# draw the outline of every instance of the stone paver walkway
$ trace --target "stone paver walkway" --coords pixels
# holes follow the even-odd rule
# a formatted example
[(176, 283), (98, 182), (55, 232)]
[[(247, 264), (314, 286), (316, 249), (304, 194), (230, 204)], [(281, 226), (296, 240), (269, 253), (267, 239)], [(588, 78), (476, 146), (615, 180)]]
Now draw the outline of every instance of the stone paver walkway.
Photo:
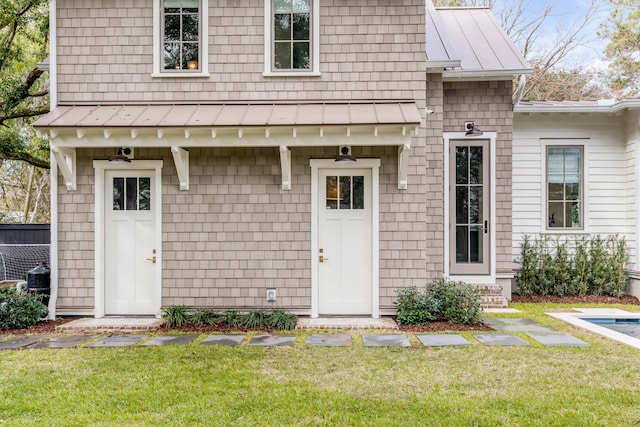
[(471, 345), (471, 343), (459, 334), (418, 334), (417, 337), (421, 342), (425, 346), (429, 347), (444, 346), (458, 346)]
[(245, 338), (246, 334), (216, 334), (206, 337), (202, 342), (201, 340), (200, 345), (209, 345), (232, 346), (236, 346), (242, 343)]
[(133, 345), (143, 340), (149, 336), (147, 335), (110, 335), (93, 342), (89, 343), (86, 347), (94, 348), (101, 347), (128, 347)]
[(366, 347), (412, 347), (408, 339), (405, 334), (380, 334), (368, 333), (362, 335), (365, 348)]
[(313, 334), (309, 335), (306, 341), (305, 345), (308, 346), (332, 347), (339, 346), (352, 346), (352, 338), (349, 334), (337, 333), (333, 334)]
[[(195, 342), (203, 346), (259, 346), (263, 347), (303, 345), (310, 347), (338, 347), (353, 346), (354, 335), (347, 333), (311, 333), (303, 344), (296, 344), (297, 334), (255, 334), (245, 344), (246, 334), (231, 333), (206, 335), (202, 340), (200, 334), (165, 334), (155, 335), (148, 333), (143, 335), (122, 333), (106, 335), (101, 335), (93, 330), (91, 334), (15, 336), (0, 335), (0, 350), (12, 350), (32, 348), (53, 349), (84, 347), (94, 348), (101, 347), (138, 347), (180, 345), (190, 345)], [(562, 333), (541, 325), (531, 319), (515, 318), (489, 318), (484, 321), (497, 331), (470, 334), (475, 340), (470, 341), (458, 333), (413, 333), (423, 347), (462, 346), (471, 346), (481, 344), (489, 346), (528, 346), (532, 344), (523, 338), (551, 347), (588, 347), (589, 344), (567, 333)], [(413, 347), (406, 333), (381, 333), (362, 333), (362, 340), (365, 347)], [(517, 332), (525, 335), (518, 336)]]

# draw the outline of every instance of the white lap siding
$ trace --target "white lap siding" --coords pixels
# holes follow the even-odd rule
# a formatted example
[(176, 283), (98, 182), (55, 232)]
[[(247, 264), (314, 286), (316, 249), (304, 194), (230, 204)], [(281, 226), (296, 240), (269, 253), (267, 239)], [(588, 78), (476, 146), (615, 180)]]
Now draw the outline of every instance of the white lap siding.
[[(512, 251), (514, 260), (520, 256), (520, 245), (524, 235), (536, 235), (540, 233), (571, 235), (583, 233), (604, 235), (617, 234), (626, 238), (634, 261), (636, 252), (635, 220), (636, 216), (636, 157), (635, 143), (629, 141), (625, 116), (599, 113), (583, 114), (554, 113), (550, 114), (530, 113), (516, 113), (514, 118), (513, 159), (513, 242)], [(545, 186), (546, 177), (545, 164), (545, 147), (549, 144), (584, 144), (583, 159), (583, 229), (569, 230), (546, 230)], [(514, 261), (514, 268), (520, 268)]]

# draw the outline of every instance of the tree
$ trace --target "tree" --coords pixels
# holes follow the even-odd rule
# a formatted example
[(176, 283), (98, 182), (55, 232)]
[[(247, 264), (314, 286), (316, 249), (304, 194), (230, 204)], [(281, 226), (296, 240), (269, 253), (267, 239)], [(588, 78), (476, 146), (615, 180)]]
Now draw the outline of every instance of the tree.
[(534, 70), (533, 74), (536, 78), (535, 84), (530, 83), (525, 89), (528, 99), (547, 101), (569, 100), (573, 101), (584, 100), (593, 100), (605, 98), (610, 95), (606, 85), (601, 84), (602, 77), (599, 74), (590, 72), (581, 67), (548, 71), (544, 73), (534, 65)]
[(609, 80), (612, 87), (620, 96), (637, 95), (640, 91), (640, 3), (636, 0), (609, 0), (613, 7), (612, 11), (606, 23), (601, 26), (600, 36), (610, 41), (605, 51), (607, 59), (613, 60), (610, 67)]
[(23, 161), (10, 161), (4, 162), (0, 169), (0, 223), (48, 223), (50, 219), (50, 185), (49, 170), (36, 167)]
[[(596, 99), (609, 96), (609, 89), (601, 84), (599, 76), (585, 70), (584, 66), (567, 63), (578, 47), (587, 44), (595, 38), (589, 28), (600, 19), (604, 7), (599, 0), (590, 0), (589, 6), (583, 14), (573, 21), (562, 20), (562, 25), (554, 31), (549, 30), (553, 18), (563, 18), (554, 12), (554, 6), (549, 0), (542, 10), (534, 8), (529, 0), (435, 0), (437, 6), (476, 6), (492, 8), (501, 26), (533, 68), (533, 74), (527, 77), (526, 84), (522, 93), (523, 98), (541, 100), (567, 100)], [(614, 1), (634, 1), (632, 0), (610, 0)], [(514, 88), (517, 91), (517, 83)]]
[(47, 140), (36, 136), (30, 124), (36, 117), (49, 112), (48, 93), (48, 84), (42, 70), (38, 69), (37, 63), (46, 59), (48, 52), (48, 2), (44, 0), (0, 0), (0, 166), (4, 160), (22, 160), (40, 168), (49, 168), (49, 148)]
[(542, 10), (531, 9), (531, 3), (526, 0), (517, 0), (504, 5), (498, 12), (499, 22), (533, 68), (533, 74), (528, 77), (522, 98), (541, 100), (567, 100), (598, 99), (609, 95), (608, 88), (599, 84), (599, 76), (585, 70), (585, 66), (568, 63), (577, 48), (588, 44), (596, 38), (590, 29), (602, 16), (603, 7), (599, 0), (591, 0), (586, 11), (573, 21), (562, 20), (562, 25), (550, 33), (547, 25), (552, 18), (561, 16), (555, 14), (553, 6), (549, 1)]

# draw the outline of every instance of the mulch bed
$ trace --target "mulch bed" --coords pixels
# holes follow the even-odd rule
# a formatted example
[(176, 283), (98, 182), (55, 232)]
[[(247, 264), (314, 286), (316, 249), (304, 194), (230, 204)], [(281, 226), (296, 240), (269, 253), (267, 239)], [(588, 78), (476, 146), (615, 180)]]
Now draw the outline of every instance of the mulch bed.
[[(633, 296), (627, 295), (617, 298), (616, 297), (591, 295), (587, 296), (566, 296), (540, 295), (522, 296), (513, 294), (511, 302), (520, 303), (553, 303), (570, 304), (574, 303), (587, 304), (615, 304), (640, 305), (640, 300)], [(412, 333), (421, 332), (464, 331), (487, 331), (492, 329), (485, 324), (473, 325), (462, 325), (441, 321), (437, 321), (423, 326), (415, 326), (399, 325), (399, 331)], [(264, 328), (260, 329), (232, 328), (225, 325), (199, 327), (191, 325), (176, 328), (160, 327), (159, 332), (179, 331), (187, 333), (232, 332), (245, 332), (249, 331), (266, 332), (274, 332), (273, 329)], [(1, 335), (49, 334), (54, 333), (56, 327), (75, 319), (67, 318), (66, 319), (48, 320), (24, 329), (0, 330)]]
[(75, 319), (57, 319), (55, 320), (48, 320), (38, 323), (27, 328), (22, 329), (18, 329), (0, 330), (0, 334), (5, 335), (43, 335), (50, 334), (55, 332), (55, 327), (71, 321)]
[(471, 331), (489, 331), (493, 329), (484, 324), (473, 325), (455, 324), (444, 321), (435, 321), (437, 322), (432, 322), (427, 325), (420, 326), (414, 325), (398, 325), (400, 331), (405, 332), (418, 333), (423, 332), (427, 333), (432, 332), (454, 331), (458, 332)]

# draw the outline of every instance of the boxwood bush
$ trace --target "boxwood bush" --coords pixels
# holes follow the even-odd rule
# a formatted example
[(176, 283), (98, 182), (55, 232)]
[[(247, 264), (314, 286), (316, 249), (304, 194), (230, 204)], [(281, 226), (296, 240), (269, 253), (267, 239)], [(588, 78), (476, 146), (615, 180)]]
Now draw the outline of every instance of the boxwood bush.
[(14, 288), (0, 290), (0, 329), (19, 329), (26, 328), (35, 324), (47, 316), (48, 310), (46, 306), (42, 303), (42, 297), (33, 293), (23, 292), (17, 292)]
[(474, 325), (481, 322), (482, 314), (480, 292), (478, 288), (461, 281), (453, 281), (445, 279), (441, 279), (428, 283), (425, 287), (419, 288), (414, 286), (396, 290), (397, 298), (394, 302), (397, 308), (396, 322), (400, 325), (424, 325), (437, 320), (443, 320), (452, 323)]

